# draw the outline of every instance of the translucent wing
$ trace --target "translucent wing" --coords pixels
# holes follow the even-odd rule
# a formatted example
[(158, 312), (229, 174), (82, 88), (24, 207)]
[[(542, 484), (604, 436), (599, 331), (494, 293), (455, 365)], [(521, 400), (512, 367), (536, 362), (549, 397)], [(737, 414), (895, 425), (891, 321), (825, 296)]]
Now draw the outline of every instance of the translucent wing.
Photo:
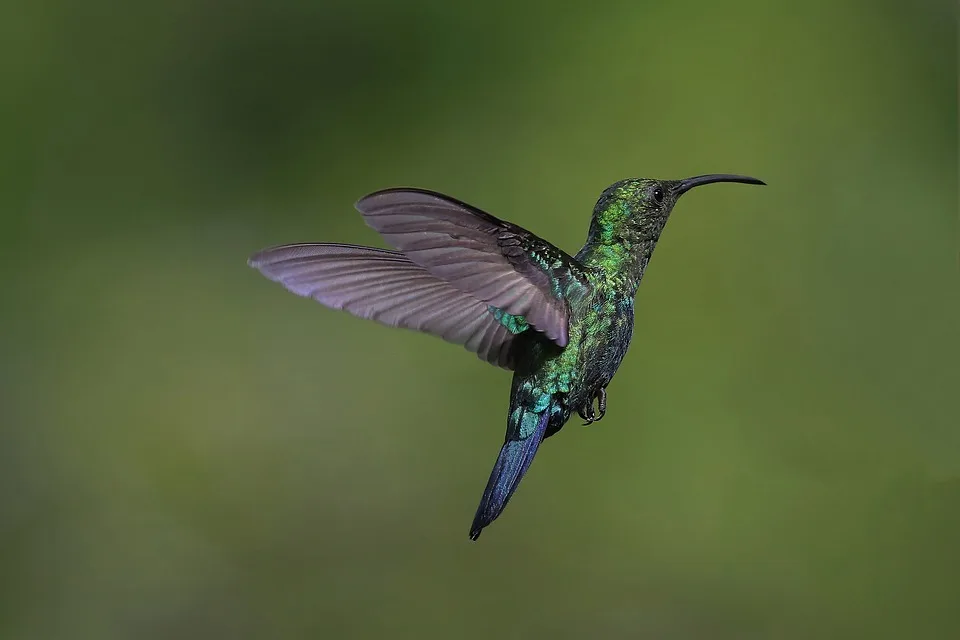
[(390, 326), (419, 330), (463, 346), (488, 362), (511, 369), (510, 344), (514, 335), (492, 315), (486, 303), (458, 289), (419, 266), (400, 253), (371, 248), (339, 244), (295, 244), (266, 249), (250, 258), (249, 264), (297, 295), (314, 298), (326, 306)]
[(524, 317), (528, 323), (561, 346), (568, 343), (569, 299), (583, 294), (590, 287), (578, 262), (560, 249), (526, 230), (445, 195), (430, 191), (404, 188), (380, 191), (364, 197), (356, 205), (370, 226), (413, 262), (462, 291), (512, 315)]

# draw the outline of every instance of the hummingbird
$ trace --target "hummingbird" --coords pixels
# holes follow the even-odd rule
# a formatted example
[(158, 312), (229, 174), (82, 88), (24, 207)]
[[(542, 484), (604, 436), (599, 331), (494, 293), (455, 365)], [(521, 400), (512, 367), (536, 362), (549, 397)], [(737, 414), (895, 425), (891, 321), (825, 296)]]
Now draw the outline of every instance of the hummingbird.
[(632, 340), (636, 292), (676, 200), (696, 186), (725, 182), (765, 185), (759, 178), (731, 174), (710, 174), (675, 180), (628, 178), (606, 187), (595, 204), (584, 246), (572, 256), (534, 233), (442, 193), (418, 188), (388, 188), (362, 197), (355, 205), (368, 225), (378, 232), (393, 250), (338, 243), (287, 244), (255, 253), (247, 263), (294, 294), (314, 299), (328, 307), (389, 326), (417, 330), (465, 347), (483, 360), (513, 372), (505, 438), (470, 527), (469, 536), (472, 541), (501, 514), (529, 468), (543, 440), (559, 432), (575, 411), (587, 426), (605, 418), (608, 388)]

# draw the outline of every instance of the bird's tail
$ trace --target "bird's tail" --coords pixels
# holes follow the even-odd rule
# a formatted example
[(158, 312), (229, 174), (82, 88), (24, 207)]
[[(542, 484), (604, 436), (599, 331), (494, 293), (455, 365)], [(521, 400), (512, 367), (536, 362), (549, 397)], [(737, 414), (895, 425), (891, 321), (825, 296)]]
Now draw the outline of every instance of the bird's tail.
[(524, 411), (514, 437), (509, 436), (502, 447), (485, 489), (470, 530), (470, 540), (477, 540), (482, 530), (499, 516), (512, 496), (530, 465), (544, 436), (551, 412), (548, 407), (540, 412)]

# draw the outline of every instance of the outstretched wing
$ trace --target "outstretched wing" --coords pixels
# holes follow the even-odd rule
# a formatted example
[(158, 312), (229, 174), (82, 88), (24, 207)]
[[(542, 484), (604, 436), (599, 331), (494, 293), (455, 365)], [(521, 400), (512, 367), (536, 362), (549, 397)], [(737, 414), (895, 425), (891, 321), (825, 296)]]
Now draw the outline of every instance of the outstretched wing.
[(248, 264), (297, 295), (314, 298), (326, 306), (387, 325), (418, 330), (463, 346), (488, 362), (508, 369), (512, 368), (510, 344), (514, 336), (490, 311), (488, 304), (454, 287), (397, 252), (343, 244), (294, 244), (267, 249), (252, 256)]
[(535, 329), (542, 332), (562, 347), (568, 343), (569, 300), (584, 294), (590, 286), (578, 262), (563, 251), (521, 227), (499, 219), (469, 205), (439, 193), (419, 189), (397, 188), (376, 192), (361, 199), (356, 205), (370, 226), (376, 230), (395, 248), (432, 274), (450, 283), (453, 287), (509, 314), (522, 317)]

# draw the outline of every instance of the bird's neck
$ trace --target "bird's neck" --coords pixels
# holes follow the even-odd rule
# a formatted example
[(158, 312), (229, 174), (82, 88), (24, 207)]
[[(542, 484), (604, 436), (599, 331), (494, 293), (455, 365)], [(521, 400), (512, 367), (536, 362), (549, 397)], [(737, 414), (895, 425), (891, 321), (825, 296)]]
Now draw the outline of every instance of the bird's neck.
[(666, 222), (667, 216), (642, 215), (634, 212), (627, 201), (617, 198), (609, 199), (601, 198), (594, 210), (586, 242), (577, 255), (581, 263), (599, 275), (611, 286), (630, 296), (634, 296)]
[(600, 238), (596, 238), (591, 235), (578, 253), (576, 257), (585, 267), (598, 273), (610, 284), (629, 296), (635, 296), (638, 287), (656, 244), (658, 238), (637, 238), (629, 239), (619, 238), (606, 242)]

